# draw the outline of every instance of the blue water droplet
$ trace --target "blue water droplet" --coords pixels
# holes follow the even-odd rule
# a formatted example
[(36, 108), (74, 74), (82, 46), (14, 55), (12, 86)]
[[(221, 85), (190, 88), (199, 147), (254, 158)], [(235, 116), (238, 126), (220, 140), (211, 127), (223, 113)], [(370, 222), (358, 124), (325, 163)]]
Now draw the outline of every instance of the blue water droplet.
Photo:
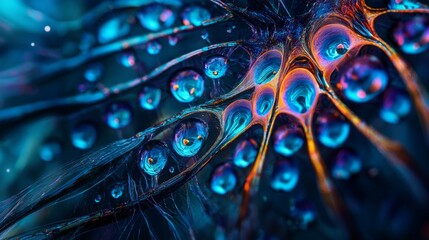
[(102, 75), (103, 71), (103, 65), (99, 63), (96, 63), (89, 65), (88, 68), (87, 68), (84, 73), (84, 77), (87, 81), (92, 82), (99, 80)]
[(153, 3), (143, 7), (137, 14), (137, 17), (143, 27), (151, 31), (158, 31), (170, 27), (174, 24), (176, 16), (174, 12), (168, 6), (161, 4)]
[(168, 42), (170, 46), (174, 46), (178, 43), (179, 39), (180, 38), (174, 35), (169, 35), (168, 38)]
[(197, 154), (203, 146), (204, 142), (208, 135), (208, 129), (205, 123), (199, 120), (195, 119), (189, 119), (182, 122), (177, 125), (174, 131), (174, 138), (172, 144), (173, 148), (180, 156), (187, 157), (191, 157)]
[(282, 126), (277, 129), (275, 133), (274, 148), (275, 152), (285, 157), (293, 155), (301, 149), (304, 143), (304, 139), (301, 132), (297, 129), (288, 128), (287, 126)]
[(97, 203), (101, 202), (102, 198), (100, 194), (97, 194), (94, 199), (95, 202)]
[(258, 152), (257, 151), (257, 145), (255, 140), (251, 139), (246, 139), (239, 142), (236, 147), (233, 161), (236, 166), (241, 168), (245, 168), (247, 167), (255, 161)]
[(228, 68), (227, 59), (223, 57), (219, 56), (214, 56), (216, 57), (211, 57), (207, 59), (204, 65), (204, 72), (208, 77), (213, 78), (220, 78), (224, 76), (225, 75)]
[(257, 97), (256, 104), (256, 111), (258, 115), (263, 116), (269, 113), (274, 103), (274, 93), (271, 91), (265, 91)]
[(332, 175), (334, 178), (346, 180), (348, 179), (354, 174), (358, 173), (361, 169), (362, 165), (360, 157), (358, 156), (356, 152), (348, 149), (343, 149), (339, 150), (335, 157), (334, 162), (334, 164), (332, 170)]
[(403, 90), (391, 88), (386, 91), (384, 95), (382, 107), (380, 111), (380, 117), (385, 121), (393, 124), (397, 123), (411, 111), (411, 102), (408, 96)]
[(211, 16), (210, 12), (206, 9), (202, 7), (198, 6), (192, 6), (185, 8), (181, 16), (182, 16), (182, 20), (184, 25), (189, 25), (200, 26), (204, 21), (208, 20), (212, 17)]
[(162, 46), (159, 42), (155, 41), (151, 41), (149, 42), (148, 42), (147, 46), (147, 50), (148, 54), (153, 55), (158, 55), (162, 48)]
[(413, 0), (391, 0), (389, 4), (389, 8), (391, 9), (398, 10), (403, 10), (419, 8), (420, 6), (420, 5), (417, 1)]
[(110, 42), (126, 35), (130, 32), (130, 24), (128, 21), (128, 16), (124, 14), (125, 15), (120, 15), (110, 19), (103, 23), (99, 29), (98, 34), (98, 41), (102, 44), (104, 44)]
[(312, 82), (307, 79), (302, 78), (300, 79), (295, 79), (294, 81), (287, 90), (285, 96), (285, 100), (287, 104), (291, 110), (297, 113), (306, 113), (313, 105), (316, 94), (315, 88)]
[(157, 175), (163, 170), (167, 162), (167, 152), (165, 147), (163, 144), (156, 142), (151, 142), (153, 143), (148, 143), (146, 146), (146, 150), (143, 151), (140, 161), (140, 168), (146, 172), (148, 174), (152, 176)]
[(119, 55), (118, 62), (121, 64), (125, 67), (133, 67), (136, 63), (136, 57), (134, 52), (132, 51), (124, 51)]
[(170, 173), (174, 173), (175, 169), (174, 167), (170, 167), (169, 170)]
[(374, 56), (362, 56), (352, 60), (345, 72), (341, 76), (339, 84), (340, 89), (343, 93), (346, 99), (358, 103), (367, 102), (373, 99), (380, 94), (384, 90), (387, 85), (388, 81), (388, 74), (385, 68), (378, 58)]
[(116, 184), (112, 187), (111, 192), (111, 196), (116, 199), (120, 198), (123, 194), (124, 186), (121, 184)]
[(97, 138), (97, 131), (94, 125), (90, 123), (82, 123), (77, 125), (72, 129), (71, 138), (72, 143), (76, 148), (83, 149), (87, 149), (91, 148), (94, 144)]
[(106, 122), (108, 126), (114, 129), (118, 129), (123, 128), (129, 125), (132, 119), (132, 115), (131, 108), (128, 104), (124, 103), (115, 103), (111, 105), (110, 105), (107, 112), (106, 117)]
[(396, 43), (401, 49), (404, 52), (408, 54), (417, 54), (422, 52), (428, 49), (429, 45), (429, 18), (425, 16), (416, 16), (408, 20), (398, 22), (396, 26), (393, 31), (393, 36)]
[(324, 145), (331, 148), (336, 148), (345, 142), (349, 135), (350, 127), (349, 123), (342, 119), (338, 117), (333, 116), (333, 115), (329, 113), (318, 116), (317, 120), (318, 122), (318, 129), (317, 127), (318, 137), (319, 141)]
[(158, 107), (161, 100), (161, 90), (157, 88), (151, 87), (144, 87), (142, 91), (140, 92), (139, 97), (140, 106), (144, 109), (149, 110), (153, 110), (157, 108)]
[(217, 194), (224, 195), (233, 190), (236, 185), (237, 181), (237, 177), (233, 169), (230, 164), (226, 163), (217, 167), (214, 171), (211, 178), (211, 182), (210, 185), (213, 192)]
[(58, 157), (61, 154), (62, 148), (61, 144), (57, 141), (53, 140), (48, 140), (50, 141), (46, 141), (40, 148), (39, 153), (41, 159), (45, 161), (51, 161)]
[(170, 87), (172, 94), (178, 101), (183, 102), (191, 102), (198, 98), (202, 96), (204, 91), (204, 80), (202, 76), (198, 73), (192, 70), (186, 70), (179, 73), (172, 79), (170, 83)]
[(297, 184), (298, 182), (299, 176), (299, 172), (293, 160), (285, 159), (281, 160), (280, 160), (275, 164), (273, 172), (271, 179), (271, 187), (275, 190), (284, 191), (288, 192), (293, 190)]
[(255, 63), (254, 74), (254, 80), (256, 84), (263, 84), (267, 83), (273, 79), (277, 74), (281, 66), (282, 60), (281, 54), (275, 51), (271, 52), (267, 53), (260, 58), (260, 60)]

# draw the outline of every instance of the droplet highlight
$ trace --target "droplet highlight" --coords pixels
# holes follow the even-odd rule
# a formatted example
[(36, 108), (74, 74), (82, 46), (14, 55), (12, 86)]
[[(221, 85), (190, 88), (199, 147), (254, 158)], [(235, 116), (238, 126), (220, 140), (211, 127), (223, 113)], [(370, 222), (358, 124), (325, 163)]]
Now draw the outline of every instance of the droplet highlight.
[(183, 157), (190, 157), (194, 156), (199, 152), (203, 145), (205, 140), (208, 135), (208, 128), (205, 123), (200, 120), (194, 119), (189, 119), (182, 122), (177, 125), (174, 131), (174, 136), (172, 144), (173, 148), (176, 152), (178, 154)]
[(192, 70), (186, 70), (179, 73), (174, 76), (170, 83), (170, 89), (172, 94), (178, 101), (186, 103), (191, 102), (202, 96), (204, 92), (204, 80), (202, 76), (198, 73)]

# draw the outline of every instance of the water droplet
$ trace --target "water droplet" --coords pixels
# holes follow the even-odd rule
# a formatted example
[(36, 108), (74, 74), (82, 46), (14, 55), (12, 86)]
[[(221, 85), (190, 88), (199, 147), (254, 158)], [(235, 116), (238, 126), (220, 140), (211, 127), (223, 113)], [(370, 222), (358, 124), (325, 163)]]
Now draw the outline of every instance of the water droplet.
[(175, 169), (174, 167), (170, 167), (169, 170), (170, 173), (174, 173)]
[(211, 178), (211, 188), (213, 192), (222, 195), (224, 195), (233, 190), (236, 185), (237, 181), (237, 178), (235, 173), (233, 169), (230, 164), (226, 163), (217, 167), (214, 171)]
[(343, 93), (346, 99), (355, 102), (360, 103), (367, 102), (373, 99), (377, 96), (384, 90), (387, 85), (388, 81), (388, 75), (385, 68), (378, 58), (374, 56), (362, 56), (355, 59), (351, 62), (349, 66), (346, 70), (341, 76), (339, 84), (339, 87)]
[(348, 179), (354, 174), (358, 173), (361, 169), (361, 160), (357, 154), (357, 153), (351, 150), (345, 148), (340, 150), (339, 150), (335, 157), (334, 162), (334, 164), (332, 170), (332, 175), (334, 178), (346, 180)]
[(349, 135), (350, 127), (349, 123), (342, 119), (337, 117), (330, 113), (320, 115), (317, 119), (318, 127), (317, 129), (319, 141), (324, 145), (331, 148), (336, 148), (345, 142)]
[(189, 119), (182, 122), (177, 125), (174, 131), (174, 138), (172, 144), (173, 148), (180, 156), (187, 157), (191, 157), (197, 154), (203, 146), (204, 142), (208, 135), (208, 129), (205, 123), (199, 120), (195, 119)]
[(178, 101), (183, 102), (191, 102), (198, 98), (202, 96), (204, 91), (204, 80), (202, 76), (198, 73), (192, 70), (186, 70), (179, 73), (171, 80), (170, 87), (172, 94)]
[(51, 31), (51, 27), (48, 25), (47, 24), (44, 28), (45, 33), (46, 32), (50, 32)]
[(61, 153), (62, 149), (62, 147), (60, 143), (54, 140), (50, 140), (46, 142), (40, 147), (39, 154), (41, 159), (45, 161), (51, 161), (58, 157)]
[(101, 202), (102, 198), (100, 194), (97, 194), (94, 199), (95, 202), (97, 203)]
[(273, 79), (277, 74), (279, 71), (282, 61), (282, 57), (279, 52), (275, 51), (271, 51), (261, 56), (259, 60), (254, 64), (254, 80), (256, 84), (263, 84), (267, 83)]
[(77, 125), (72, 129), (71, 138), (72, 143), (76, 148), (83, 149), (87, 149), (91, 148), (94, 144), (97, 138), (97, 131), (94, 125), (90, 123), (82, 123)]
[(391, 0), (389, 4), (389, 8), (391, 9), (398, 10), (403, 10), (419, 8), (420, 6), (420, 4), (414, 0)]
[(177, 36), (173, 35), (169, 35), (168, 38), (168, 42), (170, 46), (174, 46), (178, 43), (179, 39)]
[(185, 8), (181, 16), (182, 16), (182, 20), (184, 25), (189, 25), (200, 26), (204, 21), (208, 20), (212, 17), (211, 16), (210, 12), (206, 9), (202, 7), (198, 6), (192, 6)]
[(382, 107), (380, 111), (380, 117), (385, 121), (393, 124), (397, 123), (411, 111), (411, 103), (409, 98), (405, 92), (399, 89), (389, 88), (385, 93), (383, 99), (383, 103)]
[(312, 82), (308, 79), (303, 78), (299, 78), (294, 80), (294, 81), (287, 90), (285, 96), (285, 100), (287, 104), (291, 110), (297, 113), (306, 113), (313, 105), (316, 94), (315, 88)]
[(123, 65), (123, 66), (128, 68), (129, 67), (133, 67), (136, 63), (136, 57), (134, 52), (132, 51), (126, 50), (121, 53), (118, 58), (118, 62)]
[(161, 100), (161, 90), (157, 88), (151, 87), (144, 87), (142, 91), (140, 92), (139, 97), (140, 106), (144, 109), (149, 110), (153, 110), (157, 108), (158, 107)]
[(129, 125), (132, 119), (132, 115), (131, 108), (128, 104), (124, 103), (120, 102), (122, 103), (115, 103), (109, 106), (106, 116), (106, 122), (108, 126), (114, 129), (118, 129), (123, 128)]
[(174, 24), (176, 16), (172, 10), (168, 6), (161, 4), (153, 3), (145, 6), (138, 12), (137, 17), (143, 27), (151, 31), (158, 31), (170, 27)]
[(30, 45), (32, 46), (30, 47), (32, 47), (36, 46), (35, 45), (34, 41), (33, 43), (32, 41)]
[(273, 90), (266, 90), (257, 96), (256, 105), (256, 111), (258, 115), (263, 116), (269, 113), (270, 109), (271, 110), (274, 103), (274, 93), (271, 91)]
[(424, 16), (416, 16), (408, 20), (398, 22), (393, 32), (393, 36), (396, 43), (401, 49), (404, 52), (408, 54), (417, 54), (422, 52), (428, 49), (429, 45), (429, 18)]
[(111, 192), (111, 196), (116, 199), (120, 198), (123, 194), (124, 186), (121, 184), (116, 184), (112, 187)]
[(257, 151), (257, 144), (255, 140), (253, 139), (247, 139), (240, 141), (237, 145), (235, 149), (234, 160), (233, 159), (234, 164), (238, 167), (245, 168), (247, 167), (255, 161), (258, 152)]
[(211, 57), (205, 62), (204, 67), (204, 71), (206, 75), (207, 76), (211, 78), (219, 78), (223, 77), (226, 73), (228, 66), (226, 58), (219, 56), (215, 56), (217, 57)]
[(275, 133), (274, 148), (275, 152), (285, 157), (293, 155), (301, 149), (304, 143), (304, 139), (300, 130), (292, 128), (288, 128), (287, 126), (282, 126), (277, 129)]
[(99, 80), (103, 72), (103, 65), (100, 63), (94, 63), (90, 65), (87, 68), (84, 73), (84, 77), (87, 81), (92, 82)]
[(282, 159), (284, 160), (279, 160), (275, 165), (272, 177), (271, 178), (271, 187), (275, 190), (284, 191), (288, 192), (293, 190), (297, 184), (298, 182), (299, 176), (299, 172), (293, 161), (288, 159)]
[(147, 50), (148, 54), (152, 55), (156, 55), (161, 51), (162, 47), (162, 45), (156, 41), (152, 41), (147, 44)]
[(151, 142), (147, 144), (146, 145), (146, 150), (143, 151), (140, 161), (140, 168), (146, 172), (148, 174), (152, 176), (157, 175), (163, 170), (167, 162), (167, 152), (165, 147), (162, 143), (158, 142)]
[(126, 35), (130, 32), (130, 25), (128, 21), (128, 16), (124, 14), (125, 15), (120, 15), (110, 19), (103, 23), (100, 27), (98, 33), (98, 41), (102, 44), (104, 44), (110, 42)]

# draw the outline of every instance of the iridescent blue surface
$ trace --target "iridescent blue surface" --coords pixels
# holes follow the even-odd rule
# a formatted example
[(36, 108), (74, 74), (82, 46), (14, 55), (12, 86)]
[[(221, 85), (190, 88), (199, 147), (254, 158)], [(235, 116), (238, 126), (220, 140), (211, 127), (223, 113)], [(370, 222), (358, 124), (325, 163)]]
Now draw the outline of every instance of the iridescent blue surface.
[(373, 99), (380, 94), (384, 90), (388, 83), (389, 78), (385, 68), (378, 58), (374, 56), (362, 56), (355, 59), (351, 62), (349, 66), (341, 76), (339, 84), (342, 91), (346, 99), (358, 103), (367, 102)]
[(399, 22), (393, 32), (393, 36), (396, 43), (401, 49), (404, 52), (408, 54), (417, 54), (422, 52), (429, 48), (429, 18), (426, 16), (416, 16), (412, 18), (403, 22)]
[(223, 77), (226, 73), (228, 66), (226, 58), (220, 56), (217, 56), (207, 59), (204, 65), (204, 72), (208, 77), (213, 78), (219, 78)]
[(156, 144), (147, 148), (147, 150), (143, 151), (142, 155), (140, 159), (140, 168), (145, 172), (150, 175), (152, 176), (157, 175), (163, 170), (167, 162), (167, 152), (165, 148), (162, 144), (158, 143)]
[(346, 36), (342, 36), (332, 35), (331, 37), (325, 40), (326, 44), (322, 46), (324, 47), (322, 49), (322, 53), (325, 59), (331, 60), (335, 60), (339, 58), (345, 54), (348, 50), (350, 46), (350, 41)]
[(41, 159), (45, 161), (51, 161), (53, 160), (61, 154), (62, 150), (61, 144), (58, 141), (50, 140), (46, 142), (40, 147), (39, 154)]
[(190, 25), (199, 26), (203, 23), (202, 22), (207, 20), (211, 18), (211, 16), (210, 12), (206, 9), (202, 7), (198, 6), (190, 6), (185, 9), (182, 13), (182, 21), (184, 25)]
[(155, 41), (152, 41), (147, 44), (147, 50), (148, 54), (153, 55), (158, 55), (162, 48), (162, 46), (159, 42)]
[(282, 62), (281, 55), (276, 52), (271, 52), (266, 55), (266, 56), (256, 63), (255, 62), (254, 76), (254, 80), (256, 84), (262, 84), (266, 83), (270, 81), (275, 77), (279, 70)]
[(236, 136), (240, 134), (248, 125), (251, 122), (252, 118), (252, 111), (248, 108), (245, 106), (238, 106), (234, 108), (229, 112), (227, 114), (225, 125), (225, 135), (229, 138), (235, 137)]
[(349, 123), (339, 118), (334, 117), (329, 114), (325, 114), (318, 117), (318, 122), (319, 124), (317, 129), (318, 137), (319, 141), (324, 145), (331, 148), (337, 148), (347, 140), (350, 131), (350, 127)]
[(152, 3), (143, 7), (138, 13), (137, 17), (140, 22), (142, 26), (151, 31), (158, 31), (170, 27), (174, 24), (176, 17), (174, 13), (170, 8), (165, 5), (156, 3)]
[(153, 110), (157, 108), (158, 107), (161, 100), (161, 90), (157, 88), (151, 87), (144, 87), (142, 91), (140, 92), (139, 96), (139, 100), (140, 106), (144, 109), (149, 110)]
[(124, 103), (115, 103), (111, 105), (110, 105), (107, 112), (106, 117), (106, 122), (108, 126), (114, 129), (118, 129), (123, 128), (127, 126), (131, 123), (132, 119), (132, 114), (131, 109), (129, 105)]
[(361, 160), (357, 153), (348, 149), (341, 149), (336, 155), (334, 160), (334, 164), (332, 168), (332, 175), (334, 178), (346, 180), (350, 178), (352, 175), (357, 173), (361, 170), (362, 166)]
[(258, 115), (263, 116), (267, 114), (272, 109), (274, 102), (274, 93), (270, 91), (271, 92), (265, 92), (261, 94), (258, 98), (256, 102), (256, 111)]
[(238, 167), (245, 168), (247, 167), (255, 161), (258, 152), (257, 148), (257, 144), (255, 140), (251, 139), (246, 139), (241, 141), (236, 145), (233, 162)]
[(217, 167), (214, 171), (211, 178), (211, 182), (210, 185), (213, 192), (222, 195), (224, 195), (233, 190), (236, 185), (237, 181), (237, 177), (233, 169), (230, 164), (226, 163)]
[(170, 84), (170, 88), (171, 92), (176, 99), (181, 102), (191, 102), (198, 98), (202, 96), (204, 92), (204, 80), (202, 76), (198, 73), (192, 70), (186, 70), (179, 73), (171, 80)]
[(87, 68), (84, 73), (84, 77), (87, 81), (92, 82), (99, 80), (102, 75), (103, 71), (103, 65), (99, 63), (96, 63), (89, 65), (88, 68)]
[(120, 38), (126, 35), (130, 32), (131, 26), (130, 28), (130, 24), (128, 21), (128, 15), (123, 14), (125, 15), (119, 15), (112, 18), (102, 24), (99, 29), (98, 34), (98, 41), (102, 44), (104, 44)]
[(296, 79), (290, 86), (286, 92), (285, 96), (285, 100), (287, 104), (291, 110), (297, 113), (304, 113), (308, 111), (312, 107), (316, 94), (316, 90), (315, 92), (314, 86), (309, 80), (305, 79)]
[(293, 160), (285, 159), (284, 160), (280, 160), (275, 164), (272, 176), (271, 177), (271, 187), (275, 190), (284, 191), (288, 192), (293, 190), (297, 184), (299, 179), (299, 172)]
[(286, 126), (282, 126), (277, 129), (275, 133), (274, 148), (275, 151), (279, 154), (286, 157), (294, 154), (299, 151), (302, 147), (304, 143), (304, 139), (301, 132), (299, 130), (295, 129), (291, 129)]
[(190, 157), (194, 156), (199, 152), (203, 145), (205, 140), (208, 135), (208, 128), (205, 123), (199, 120), (195, 119), (189, 119), (182, 122), (177, 125), (174, 131), (174, 137), (172, 143), (173, 149), (181, 156), (186, 157)]
[(411, 110), (411, 102), (409, 98), (404, 91), (397, 89), (392, 89), (387, 90), (384, 95), (382, 106), (380, 110), (380, 117), (386, 122), (394, 124), (399, 122), (403, 118), (408, 115)]
[(112, 187), (111, 192), (111, 196), (116, 199), (120, 198), (123, 195), (124, 187), (122, 184), (116, 184)]
[(83, 149), (87, 149), (91, 148), (94, 144), (97, 138), (97, 131), (94, 125), (90, 123), (83, 123), (76, 125), (72, 130), (71, 135), (71, 139), (72, 143), (76, 148)]

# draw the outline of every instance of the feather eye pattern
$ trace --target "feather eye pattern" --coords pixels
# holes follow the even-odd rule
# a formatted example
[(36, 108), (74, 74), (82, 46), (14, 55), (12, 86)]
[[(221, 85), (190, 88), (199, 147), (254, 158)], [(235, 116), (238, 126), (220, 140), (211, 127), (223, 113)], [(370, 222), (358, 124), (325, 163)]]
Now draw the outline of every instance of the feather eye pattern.
[(261, 0), (168, 0), (32, 1), (0, 2), (0, 86), (0, 179), (2, 183), (0, 211), (0, 239), (358, 239), (429, 239), (428, 179), (429, 103), (427, 70), (424, 65), (429, 56), (429, 2), (422, 0), (323, 0), (317, 1)]

